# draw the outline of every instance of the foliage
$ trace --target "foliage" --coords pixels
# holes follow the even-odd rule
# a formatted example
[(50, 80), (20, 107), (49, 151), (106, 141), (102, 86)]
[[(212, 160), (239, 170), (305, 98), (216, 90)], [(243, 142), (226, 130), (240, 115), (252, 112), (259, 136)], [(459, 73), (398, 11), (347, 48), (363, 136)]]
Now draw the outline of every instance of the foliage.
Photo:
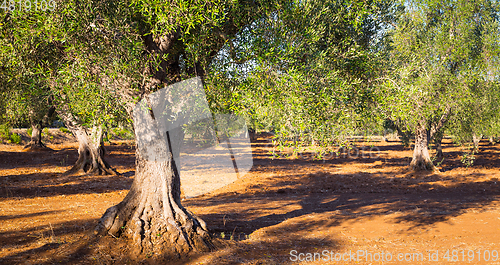
[(467, 168), (473, 166), (475, 158), (476, 158), (473, 151), (469, 152), (464, 152), (461, 158), (462, 165), (463, 163)]
[[(86, 14), (73, 11), (80, 10), (85, 10), (88, 6), (68, 1), (60, 1), (54, 11), (50, 12), (16, 10), (12, 12), (0, 12), (0, 18), (2, 25), (0, 32), (0, 41), (4, 44), (0, 50), (0, 57), (10, 62), (1, 69), (2, 75), (7, 77), (3, 85), (7, 108), (5, 110), (3, 119), (12, 122), (24, 122), (28, 120), (37, 121), (47, 112), (48, 106), (57, 105), (60, 110), (70, 111), (77, 115), (83, 124), (101, 124), (115, 121), (117, 117), (122, 117), (119, 104), (104, 90), (96, 89), (95, 75), (89, 75), (89, 68), (83, 69), (82, 63), (91, 63), (86, 60), (80, 60), (88, 48), (92, 49), (106, 42), (101, 38), (99, 45), (87, 46), (78, 37), (82, 33), (89, 37), (89, 30), (83, 28), (90, 26), (81, 23)], [(109, 61), (114, 59), (106, 55), (106, 60), (92, 61), (95, 66), (103, 62), (113, 65)], [(80, 47), (71, 46), (71, 42), (84, 44)], [(80, 18), (80, 24), (72, 18)], [(95, 115), (96, 111), (105, 115)], [(110, 54), (114, 50), (105, 50)], [(86, 59), (93, 59), (86, 55)], [(105, 56), (101, 51), (100, 56)], [(93, 90), (86, 88), (90, 86)]]
[(68, 133), (69, 134), (70, 133), (69, 129), (68, 129), (64, 127), (59, 127), (59, 130), (64, 133)]
[(449, 126), (448, 132), (453, 135), (456, 142), (460, 144), (464, 144), (472, 141), (474, 134), (479, 135), (497, 135), (500, 131), (498, 112), (500, 112), (500, 106), (498, 100), (500, 93), (498, 80), (497, 83), (489, 82), (485, 82), (477, 84), (478, 90), (475, 94), (470, 96), (466, 99), (465, 103), (460, 109), (457, 114), (451, 122), (451, 126)]
[(114, 136), (123, 139), (129, 140), (134, 139), (134, 133), (129, 130), (125, 128), (115, 127), (117, 128), (112, 128), (111, 131)]
[(389, 21), (397, 8), (396, 4), (390, 1), (296, 1), (249, 25), (240, 31), (232, 45), (226, 45), (214, 62), (212, 74), (207, 78), (207, 93), (212, 109), (222, 112), (231, 112), (244, 116), (251, 127), (257, 130), (268, 130), (276, 132), (276, 143), (282, 147), (303, 148), (311, 144), (326, 147), (332, 144), (344, 144), (347, 136), (365, 128), (364, 122), (370, 120), (369, 109), (373, 101), (372, 81), (377, 77), (376, 42), (384, 38), (380, 30)]
[(412, 132), (421, 123), (429, 129), (443, 117), (447, 116), (447, 126), (454, 127), (454, 131), (467, 130), (471, 134), (473, 127), (488, 124), (487, 120), (497, 108), (495, 105), (499, 95), (497, 89), (493, 89), (495, 83), (498, 84), (498, 64), (500, 41), (498, 18), (498, 2), (486, 0), (478, 1), (445, 1), (424, 0), (405, 2), (405, 9), (395, 26), (390, 31), (391, 36), (387, 56), (389, 68), (379, 91), (381, 100), (380, 111), (392, 120), (399, 120), (405, 128)]
[(1, 124), (0, 127), (0, 137), (4, 139), (9, 139), (10, 137), (11, 132), (10, 131), (10, 127), (6, 124)]
[(21, 144), (21, 142), (22, 140), (20, 135), (15, 133), (14, 133), (10, 135), (10, 142), (17, 144)]
[(11, 132), (11, 127), (7, 124), (1, 124), (0, 127), (0, 137), (8, 143), (10, 143), (21, 144), (22, 140), (20, 135)]
[[(44, 73), (44, 68), (52, 68), (53, 60), (55, 54), (54, 48), (47, 44), (46, 35), (39, 32), (35, 32), (30, 29), (39, 27), (42, 22), (37, 20), (41, 16), (35, 12), (32, 17), (27, 16), (20, 11), (15, 12), (0, 12), (0, 20), (2, 24), (0, 28), (0, 60), (2, 64), (0, 71), (2, 91), (0, 91), (4, 100), (1, 119), (14, 125), (25, 125), (30, 123), (30, 121), (40, 121), (47, 112), (50, 106), (49, 99), (51, 96), (48, 86), (48, 81)], [(22, 17), (22, 19), (16, 19), (16, 17)]]

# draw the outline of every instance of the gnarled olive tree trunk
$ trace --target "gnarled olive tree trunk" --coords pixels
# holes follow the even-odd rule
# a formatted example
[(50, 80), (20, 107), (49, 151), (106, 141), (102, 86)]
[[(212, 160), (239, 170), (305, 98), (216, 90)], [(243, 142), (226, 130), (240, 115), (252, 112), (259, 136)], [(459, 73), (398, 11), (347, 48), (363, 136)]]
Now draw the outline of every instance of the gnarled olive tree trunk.
[(79, 157), (74, 166), (65, 173), (70, 174), (80, 171), (92, 174), (101, 175), (118, 175), (118, 172), (111, 167), (104, 159), (105, 151), (103, 140), (103, 129), (99, 126), (95, 126), (89, 131), (84, 128), (79, 128), (76, 130), (71, 130), (77, 139), (79, 144), (79, 150), (78, 148)]
[(426, 128), (425, 123), (421, 123), (418, 127), (415, 134), (415, 145), (413, 154), (413, 158), (409, 166), (414, 170), (433, 170), (434, 166), (430, 157), (428, 149), (429, 135)]
[(59, 113), (59, 115), (63, 120), (66, 126), (73, 134), (76, 138), (79, 144), (78, 155), (78, 159), (73, 167), (64, 173), (65, 175), (72, 174), (82, 171), (86, 173), (100, 175), (118, 175), (120, 174), (106, 162), (104, 158), (106, 152), (105, 151), (103, 140), (103, 130), (102, 126), (94, 126), (90, 130), (78, 123), (70, 113)]
[(489, 145), (495, 145), (496, 143), (495, 138), (493, 136), (489, 136), (488, 142), (489, 140)]
[(23, 148), (30, 150), (52, 150), (46, 146), (42, 141), (42, 129), (44, 125), (48, 124), (51, 118), (55, 112), (55, 107), (51, 105), (43, 117), (38, 116), (32, 109), (30, 112), (30, 123), (32, 131), (31, 136), (30, 142)]
[(31, 139), (29, 143), (25, 146), (24, 145), (24, 149), (30, 149), (34, 150), (39, 149), (43, 149), (47, 148), (44, 143), (43, 145), (42, 138), (42, 134), (41, 136), (42, 130), (42, 125), (41, 121), (32, 121), (31, 124), (32, 131), (31, 135)]
[[(205, 222), (183, 207), (181, 203), (180, 177), (175, 164), (176, 151), (180, 145), (168, 140), (168, 151), (163, 140), (149, 145), (147, 149), (136, 147), (136, 173), (131, 189), (122, 202), (108, 209), (100, 219), (95, 231), (102, 235), (124, 236), (132, 240), (134, 245), (133, 251), (140, 253), (162, 253), (166, 251), (181, 254), (192, 250), (207, 251), (213, 248), (211, 237), (208, 232)], [(134, 114), (135, 101), (131, 95), (145, 99), (151, 91), (155, 91), (161, 84), (171, 84), (182, 80), (181, 70), (179, 58), (184, 54), (180, 31), (175, 31), (162, 37), (154, 37), (150, 34), (144, 36), (144, 43), (148, 51), (162, 58), (161, 67), (157, 67), (158, 63), (152, 62), (145, 70), (145, 76), (152, 76), (141, 88), (143, 93), (138, 94), (129, 90), (120, 93), (127, 105), (127, 110), (130, 114)], [(141, 129), (154, 127), (155, 119), (153, 112), (143, 116), (147, 122), (141, 126), (136, 120), (136, 115), (134, 115), (134, 131), (137, 144), (142, 136)], [(185, 68), (188, 75), (203, 76), (205, 71), (199, 62), (190, 67)], [(156, 131), (156, 139), (166, 136)], [(160, 159), (151, 159), (151, 154), (162, 158)], [(218, 51), (224, 42), (220, 46), (213, 51)], [(171, 135), (178, 135), (174, 130)]]
[(483, 135), (482, 134), (478, 135), (475, 133), (472, 134), (473, 142), (473, 150), (474, 152), (478, 152), (479, 150), (479, 143), (482, 138)]
[[(144, 149), (137, 146), (136, 151), (136, 176), (129, 192), (122, 202), (108, 209), (101, 218), (95, 232), (102, 235), (110, 234), (116, 237), (125, 236), (134, 242), (134, 251), (141, 253), (186, 253), (192, 250), (207, 251), (213, 248), (205, 222), (185, 208), (181, 204), (180, 176), (173, 158), (175, 154), (170, 150), (176, 150), (180, 143), (172, 143), (167, 135), (168, 150), (164, 141), (157, 140), (161, 137), (155, 135), (157, 141)], [(139, 139), (137, 125), (135, 124), (136, 139)]]
[(440, 118), (436, 120), (429, 123), (426, 119), (420, 121), (417, 126), (415, 133), (415, 144), (413, 156), (412, 160), (410, 164), (410, 168), (417, 171), (422, 170), (434, 170), (435, 168), (429, 154), (428, 145), (430, 141), (434, 139), (437, 146), (438, 151), (437, 155), (442, 157), (442, 150), (441, 143), (444, 133), (443, 131), (449, 115), (451, 114), (451, 109), (448, 105), (444, 111)]
[(436, 151), (436, 157), (440, 159), (444, 157), (442, 146), (442, 141), (444, 137), (444, 133), (443, 132), (439, 132), (435, 135), (434, 142), (434, 143)]

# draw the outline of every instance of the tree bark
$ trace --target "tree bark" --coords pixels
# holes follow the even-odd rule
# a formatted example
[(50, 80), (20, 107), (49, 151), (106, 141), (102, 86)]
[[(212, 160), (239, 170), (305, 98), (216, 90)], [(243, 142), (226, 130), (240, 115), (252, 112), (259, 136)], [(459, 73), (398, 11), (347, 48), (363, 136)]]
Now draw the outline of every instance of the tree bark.
[(103, 131), (102, 126), (95, 126), (90, 130), (80, 125), (72, 115), (68, 113), (59, 113), (59, 115), (63, 120), (66, 126), (73, 134), (76, 138), (79, 144), (78, 155), (79, 153), (78, 159), (73, 167), (64, 173), (64, 175), (73, 174), (82, 171), (89, 174), (102, 175), (118, 175), (120, 174), (106, 162), (104, 158), (106, 152), (105, 151), (103, 140)]
[[(44, 116), (40, 118), (32, 109), (30, 112), (30, 122), (32, 130), (30, 142), (24, 147), (24, 149), (31, 150), (52, 150), (46, 146), (42, 141), (42, 128), (48, 124), (55, 111), (55, 106), (50, 106), (47, 112)], [(47, 103), (51, 104), (50, 102)]]
[(103, 131), (101, 126), (94, 126), (89, 134), (87, 130), (82, 127), (72, 130), (70, 129), (77, 139), (79, 144), (78, 152), (79, 156), (77, 161), (73, 167), (64, 174), (73, 174), (82, 171), (86, 173), (98, 175), (119, 175), (119, 173), (108, 164), (104, 159), (105, 151), (103, 140)]
[[(134, 251), (138, 253), (170, 253), (183, 254), (192, 250), (205, 251), (214, 249), (205, 222), (185, 208), (181, 204), (180, 176), (174, 158), (178, 144), (169, 142), (173, 138), (167, 137), (167, 143), (158, 141), (144, 149), (137, 146), (136, 151), (136, 174), (131, 189), (123, 201), (107, 210), (100, 220), (96, 229), (96, 234), (104, 235), (108, 234), (115, 237), (124, 236), (131, 240), (134, 246)], [(138, 129), (135, 128), (136, 139), (139, 139)], [(155, 158), (151, 160), (151, 154), (154, 154)], [(157, 135), (155, 139), (161, 139)], [(168, 151), (164, 146), (168, 145)]]
[(495, 145), (496, 141), (495, 143), (495, 140), (493, 136), (489, 136), (489, 145)]
[(40, 121), (32, 121), (31, 124), (32, 131), (31, 135), (31, 139), (29, 143), (25, 146), (24, 145), (24, 149), (34, 150), (49, 149), (43, 144), (42, 139), (41, 132), (42, 134), (42, 122)]
[(479, 143), (482, 138), (482, 134), (478, 136), (474, 132), (472, 136), (473, 138), (473, 150), (474, 152), (478, 152), (479, 150)]
[(438, 158), (440, 159), (444, 157), (442, 147), (442, 140), (444, 136), (444, 134), (441, 130), (434, 135), (434, 144), (436, 151), (436, 158)]
[(444, 157), (443, 151), (442, 148), (442, 141), (443, 137), (442, 135), (438, 137), (437, 137), (435, 141), (436, 155), (436, 157), (440, 159)]
[(434, 170), (434, 166), (430, 157), (428, 149), (428, 139), (429, 135), (425, 126), (425, 123), (420, 123), (416, 131), (415, 140), (415, 145), (414, 149), (413, 158), (410, 164), (411, 169), (418, 171), (423, 170)]

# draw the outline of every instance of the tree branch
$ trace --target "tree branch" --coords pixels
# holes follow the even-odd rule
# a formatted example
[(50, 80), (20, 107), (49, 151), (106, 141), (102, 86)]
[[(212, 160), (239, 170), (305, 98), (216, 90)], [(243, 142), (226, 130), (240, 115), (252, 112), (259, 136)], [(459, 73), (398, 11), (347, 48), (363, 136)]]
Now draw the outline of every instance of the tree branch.
[(232, 40), (223, 32), (219, 30), (216, 30), (216, 32), (224, 41), (224, 42), (229, 44), (229, 54), (231, 58), (233, 63), (239, 64), (243, 64), (252, 59), (253, 58), (255, 57), (251, 56), (244, 58), (237, 58), (236, 51)]
[(451, 113), (451, 107), (449, 106), (447, 106), (444, 113), (443, 114), (437, 123), (433, 124), (430, 129), (430, 139), (433, 139), (436, 133), (440, 130), (448, 120), (448, 118)]

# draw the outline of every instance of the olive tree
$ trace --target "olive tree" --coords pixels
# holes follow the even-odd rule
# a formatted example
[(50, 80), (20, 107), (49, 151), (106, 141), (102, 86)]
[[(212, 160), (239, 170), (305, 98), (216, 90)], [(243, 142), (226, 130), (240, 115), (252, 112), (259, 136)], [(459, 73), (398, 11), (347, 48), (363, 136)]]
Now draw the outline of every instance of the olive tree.
[(378, 65), (379, 46), (385, 37), (383, 30), (393, 19), (399, 5), (392, 1), (306, 1), (283, 7), (271, 15), (256, 21), (243, 31), (238, 34), (233, 42), (225, 46), (218, 65), (212, 68), (214, 78), (210, 79), (208, 95), (212, 97), (216, 108), (228, 109), (246, 117), (254, 129), (274, 130), (276, 143), (283, 147), (288, 146), (293, 147), (296, 152), (311, 145), (321, 145), (326, 152), (333, 145), (345, 144), (348, 135), (366, 127), (366, 121), (376, 116), (371, 115), (370, 109), (375, 99), (374, 82), (379, 74)]
[[(38, 29), (46, 42), (58, 52), (58, 58), (54, 58), (58, 63), (55, 71), (46, 71), (46, 79), (62, 106), (61, 112), (72, 114), (77, 122), (87, 124), (91, 127), (95, 125), (84, 117), (106, 118), (110, 110), (99, 111), (93, 104), (83, 105), (83, 101), (91, 104), (102, 95), (110, 96), (113, 100), (118, 100), (127, 113), (128, 119), (132, 120), (136, 102), (148, 102), (149, 95), (166, 86), (196, 76), (205, 77), (211, 62), (227, 41), (233, 39), (236, 33), (257, 19), (288, 4), (269, 1), (230, 1), (212, 2), (194, 1), (58, 1), (54, 11), (37, 13), (41, 25)], [(171, 152), (167, 153), (163, 161), (148, 160), (140, 149), (136, 149), (136, 175), (129, 193), (121, 203), (108, 209), (101, 219), (96, 230), (99, 234), (128, 237), (133, 241), (135, 250), (144, 253), (162, 253), (167, 250), (179, 253), (195, 249), (206, 250), (211, 248), (211, 241), (205, 223), (181, 205), (179, 175), (175, 173)], [(0, 19), (26, 23), (27, 17), (13, 11)], [(138, 125), (134, 124), (136, 139), (143, 131)], [(99, 137), (94, 137), (94, 143), (99, 142)], [(150, 113), (149, 121), (156, 118)]]
[[(384, 79), (381, 109), (391, 120), (400, 120), (415, 133), (415, 144), (413, 156), (410, 166), (416, 170), (432, 170), (434, 166), (429, 155), (428, 146), (431, 140), (440, 135), (451, 120), (455, 123), (466, 122), (455, 118), (462, 111), (474, 111), (464, 106), (470, 98), (477, 99), (479, 94), (484, 94), (488, 86), (481, 85), (487, 81), (490, 70), (498, 66), (498, 3), (494, 1), (439, 1), (427, 0), (423, 1), (405, 1), (405, 9), (398, 21), (390, 31), (391, 36), (388, 57), (390, 69)], [(480, 108), (481, 101), (476, 101), (476, 106)]]

